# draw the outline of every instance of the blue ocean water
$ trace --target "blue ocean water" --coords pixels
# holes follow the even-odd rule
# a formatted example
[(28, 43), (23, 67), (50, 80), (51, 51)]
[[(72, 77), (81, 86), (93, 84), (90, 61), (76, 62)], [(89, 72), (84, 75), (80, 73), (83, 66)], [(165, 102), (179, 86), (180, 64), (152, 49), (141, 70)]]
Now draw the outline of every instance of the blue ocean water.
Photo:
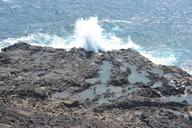
[(79, 47), (84, 47), (86, 42), (91, 42), (91, 45), (86, 45), (85, 49), (93, 49), (97, 51), (97, 48), (102, 48), (106, 50), (125, 48), (131, 47), (150, 59), (155, 63), (159, 64), (179, 66), (192, 74), (192, 0), (0, 0), (0, 48), (10, 45), (19, 41), (26, 41), (32, 44), (47, 46), (64, 48)]

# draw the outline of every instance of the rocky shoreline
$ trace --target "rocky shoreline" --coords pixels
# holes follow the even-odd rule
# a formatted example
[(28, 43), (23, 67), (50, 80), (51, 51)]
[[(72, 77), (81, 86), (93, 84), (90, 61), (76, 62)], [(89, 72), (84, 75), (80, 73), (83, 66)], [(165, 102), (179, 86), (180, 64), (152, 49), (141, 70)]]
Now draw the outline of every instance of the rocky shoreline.
[(74, 48), (69, 51), (62, 49), (55, 49), (46, 47), (32, 46), (26, 43), (21, 42), (3, 49), (0, 53), (0, 127), (5, 128), (10, 128), (14, 127), (19, 128), (88, 128), (152, 128), (192, 128), (192, 76), (177, 67), (172, 67), (156, 65), (135, 51), (130, 49), (124, 50), (95, 53), (87, 52), (82, 49), (78, 49)]

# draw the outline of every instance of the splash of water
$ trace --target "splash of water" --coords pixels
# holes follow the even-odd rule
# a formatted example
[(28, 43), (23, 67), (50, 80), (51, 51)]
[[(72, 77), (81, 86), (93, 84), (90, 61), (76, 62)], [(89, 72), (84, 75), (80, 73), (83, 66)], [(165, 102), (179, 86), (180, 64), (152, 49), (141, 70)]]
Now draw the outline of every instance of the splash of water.
[(19, 38), (11, 38), (1, 41), (1, 48), (4, 47), (11, 45), (20, 41), (28, 42), (29, 43), (34, 45), (47, 46), (58, 48), (70, 49), (74, 47), (79, 48), (83, 48), (87, 51), (91, 51), (98, 52), (99, 50), (104, 51), (116, 50), (123, 49), (133, 48), (134, 49), (138, 49), (141, 47), (132, 41), (130, 37), (129, 36), (126, 42), (116, 36), (111, 34), (112, 33), (104, 34), (103, 29), (99, 24), (99, 21), (97, 17), (91, 17), (87, 19), (82, 18), (76, 21), (74, 30), (74, 34), (68, 37), (63, 38), (55, 35), (51, 35), (39, 33), (37, 34), (33, 34)]
[[(129, 37), (127, 42), (123, 42), (122, 39), (121, 39), (116, 36), (111, 34), (112, 33), (104, 34), (103, 28), (99, 25), (99, 21), (97, 17), (91, 17), (87, 19), (80, 18), (82, 19), (77, 20), (77, 21), (75, 24), (75, 31), (73, 36), (74, 38), (74, 40), (68, 44), (71, 44), (71, 47), (81, 47), (85, 49), (87, 51), (92, 51), (97, 52), (101, 50), (102, 51), (106, 51), (124, 49), (131, 48), (135, 49), (139, 49), (140, 47), (140, 46), (135, 44), (132, 42), (130, 37)], [(54, 45), (53, 46), (54, 48)]]

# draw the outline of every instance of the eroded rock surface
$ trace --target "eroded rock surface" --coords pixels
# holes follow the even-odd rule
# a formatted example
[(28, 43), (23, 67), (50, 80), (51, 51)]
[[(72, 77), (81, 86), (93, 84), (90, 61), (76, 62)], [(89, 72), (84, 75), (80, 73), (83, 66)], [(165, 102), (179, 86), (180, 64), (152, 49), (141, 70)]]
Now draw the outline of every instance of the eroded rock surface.
[(115, 128), (119, 127), (126, 128), (192, 128), (192, 76), (180, 69), (175, 67), (168, 67), (154, 64), (136, 52), (130, 49), (124, 50), (106, 52), (94, 53), (87, 52), (82, 49), (72, 49), (68, 51), (61, 49), (56, 49), (45, 47), (32, 46), (25, 43), (19, 43), (3, 49), (0, 53), (0, 126), (5, 127), (28, 128), (26, 127), (43, 128), (51, 127), (56, 128), (82, 128), (88, 128), (92, 127), (99, 128)]

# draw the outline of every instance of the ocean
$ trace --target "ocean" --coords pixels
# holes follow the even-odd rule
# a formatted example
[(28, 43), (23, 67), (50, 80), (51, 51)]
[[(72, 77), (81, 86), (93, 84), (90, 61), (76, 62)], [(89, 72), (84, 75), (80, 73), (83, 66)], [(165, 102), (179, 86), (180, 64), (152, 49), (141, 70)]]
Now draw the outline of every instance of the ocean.
[(156, 64), (177, 66), (192, 74), (192, 0), (0, 0), (0, 49), (18, 42), (23, 41), (35, 45), (69, 49), (73, 47), (82, 47), (89, 51), (93, 51), (98, 52), (100, 49), (105, 51), (131, 48), (136, 50)]

